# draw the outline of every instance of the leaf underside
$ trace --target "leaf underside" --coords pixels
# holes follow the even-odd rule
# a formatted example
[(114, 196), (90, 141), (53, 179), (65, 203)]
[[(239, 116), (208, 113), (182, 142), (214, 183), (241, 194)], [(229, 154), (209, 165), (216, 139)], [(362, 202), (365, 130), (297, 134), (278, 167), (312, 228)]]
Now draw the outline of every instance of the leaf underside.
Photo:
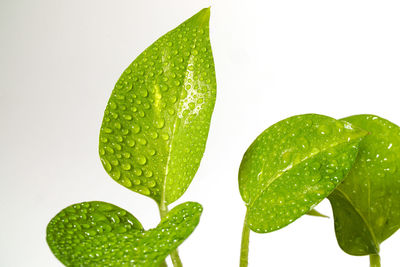
[(366, 130), (370, 133), (360, 144), (358, 155), (353, 167), (344, 181), (329, 197), (333, 209), (336, 237), (341, 248), (347, 253), (353, 255), (359, 255), (378, 254), (380, 244), (394, 233), (400, 226), (400, 127), (382, 118), (372, 115), (357, 115), (342, 119)]
[(153, 198), (158, 203), (170, 204), (177, 199), (185, 192), (197, 170), (204, 152), (216, 96), (216, 82), (213, 58), (209, 38), (209, 9), (204, 9), (160, 38), (135, 59), (118, 80), (106, 108), (100, 133), (99, 152), (104, 168), (114, 180), (131, 190)]
[(151, 266), (159, 266), (167, 256), (181, 244), (193, 231), (199, 222), (202, 209), (200, 204), (193, 202), (183, 203), (172, 209), (156, 228), (146, 231), (142, 227), (138, 220), (128, 212), (118, 207), (108, 203), (95, 201), (71, 205), (60, 212), (51, 220), (47, 228), (47, 242), (54, 255), (66, 266)]
[(358, 144), (367, 132), (348, 123), (339, 121), (329, 117), (316, 114), (306, 114), (291, 117), (275, 124), (263, 132), (252, 144), (244, 155), (239, 172), (239, 186), (242, 197), (247, 206), (246, 221), (251, 230), (262, 233), (275, 231), (287, 225), (308, 212), (318, 203), (331, 193), (336, 186), (340, 183), (351, 167), (356, 157)]

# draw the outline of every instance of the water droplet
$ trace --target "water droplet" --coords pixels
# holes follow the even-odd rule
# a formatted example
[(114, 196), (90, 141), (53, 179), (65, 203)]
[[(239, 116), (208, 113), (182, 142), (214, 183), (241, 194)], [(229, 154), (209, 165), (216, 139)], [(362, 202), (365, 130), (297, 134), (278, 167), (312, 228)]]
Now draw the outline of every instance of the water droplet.
[(122, 169), (126, 170), (130, 170), (131, 169), (131, 165), (128, 163), (124, 163), (121, 165)]
[(153, 180), (151, 180), (147, 182), (147, 186), (151, 188), (153, 188), (156, 184), (157, 183)]
[(153, 176), (153, 175), (152, 171), (148, 170), (146, 171), (145, 172), (145, 177), (147, 177), (148, 178)]
[(121, 175), (119, 171), (117, 170), (115, 171), (111, 174), (114, 179), (117, 180), (119, 179)]
[(115, 149), (119, 151), (122, 149), (121, 145), (117, 144), (114, 144)]
[(162, 139), (166, 141), (169, 139), (169, 135), (166, 133), (162, 133), (161, 136)]
[(314, 171), (318, 171), (320, 169), (321, 165), (319, 162), (313, 162), (311, 165), (312, 170)]
[(285, 151), (282, 155), (282, 157), (281, 158), (283, 163), (286, 164), (291, 160), (292, 154), (290, 151)]
[(309, 144), (308, 140), (304, 137), (299, 137), (296, 141), (299, 146), (303, 149), (308, 149), (309, 145)]
[(109, 105), (111, 109), (115, 109), (113, 110), (117, 109), (117, 104), (114, 102), (110, 101)]
[(160, 119), (155, 120), (154, 125), (155, 123), (155, 127), (160, 129), (164, 127), (165, 123), (165, 120), (162, 118), (158, 118)]
[(94, 230), (89, 229), (84, 232), (87, 236), (94, 236), (98, 233)]
[(147, 196), (150, 195), (150, 191), (147, 187), (141, 186), (137, 186), (135, 189), (140, 193)]
[(331, 160), (329, 163), (329, 168), (337, 168), (338, 166), (338, 164), (336, 160)]
[(117, 129), (121, 129), (121, 124), (119, 122), (115, 122), (114, 125), (115, 128)]
[(177, 97), (176, 96), (172, 96), (170, 99), (171, 103), (176, 103), (177, 99)]
[(127, 187), (131, 187), (132, 185), (131, 181), (127, 178), (123, 178), (125, 179), (121, 179), (123, 180), (121, 181), (124, 186)]
[(114, 154), (114, 149), (110, 147), (106, 147), (106, 151), (110, 153), (110, 154)]
[(140, 95), (143, 97), (147, 97), (148, 95), (148, 91), (145, 89), (144, 89), (140, 91)]
[(105, 159), (100, 160), (102, 161), (103, 165), (107, 172), (110, 172), (112, 168), (111, 164)]
[(318, 128), (319, 133), (323, 135), (326, 135), (330, 133), (330, 130), (328, 126), (323, 124), (321, 125), (319, 125)]
[(140, 169), (135, 168), (134, 171), (133, 171), (136, 176), (141, 176), (142, 174), (142, 170)]
[(174, 115), (175, 114), (175, 110), (172, 108), (168, 108), (168, 110), (167, 110), (169, 114), (170, 115)]
[(124, 119), (129, 121), (132, 120), (132, 116), (128, 114), (127, 114), (123, 115), (123, 117)]
[(135, 146), (135, 141), (132, 139), (128, 139), (127, 142), (128, 146), (133, 147)]
[(138, 155), (136, 158), (137, 163), (141, 165), (145, 165), (147, 161), (146, 157), (142, 155)]
[(378, 171), (377, 176), (382, 178), (385, 177), (385, 173), (381, 172), (379, 172)]
[(314, 184), (318, 183), (321, 179), (322, 177), (318, 172), (316, 175), (311, 178), (311, 183)]
[(385, 170), (391, 174), (394, 174), (395, 173), (397, 169), (395, 165), (389, 167)]
[(103, 131), (106, 133), (112, 133), (112, 129), (106, 127), (102, 129), (104, 130)]
[(158, 137), (158, 133), (156, 132), (151, 132), (150, 135), (153, 139), (157, 139)]
[(147, 140), (145, 138), (139, 137), (137, 140), (139, 144), (144, 145), (146, 145), (147, 144)]

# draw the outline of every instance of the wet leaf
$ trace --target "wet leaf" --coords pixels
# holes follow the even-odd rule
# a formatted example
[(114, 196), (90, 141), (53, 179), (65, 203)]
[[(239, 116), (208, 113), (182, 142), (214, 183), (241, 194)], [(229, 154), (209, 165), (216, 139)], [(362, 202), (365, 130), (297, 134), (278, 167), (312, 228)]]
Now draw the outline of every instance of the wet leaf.
[(104, 167), (113, 179), (122, 185), (134, 191), (150, 197), (159, 203), (170, 204), (180, 197), (186, 190), (195, 175), (204, 152), (216, 96), (216, 82), (213, 58), (209, 38), (209, 9), (204, 9), (160, 38), (138, 56), (124, 72), (115, 86), (106, 108), (100, 133), (99, 154)]
[(348, 123), (325, 116), (314, 114), (306, 114), (288, 118), (275, 124), (267, 129), (253, 142), (244, 155), (239, 171), (239, 186), (241, 195), (247, 206), (246, 221), (251, 230), (262, 233), (275, 231), (287, 225), (308, 212), (318, 203), (331, 193), (335, 187), (339, 184), (350, 169), (356, 157), (359, 143), (367, 132)]
[(342, 119), (366, 130), (370, 133), (360, 144), (359, 153), (354, 165), (344, 181), (329, 197), (333, 209), (336, 235), (340, 247), (347, 253), (353, 255), (359, 255), (378, 254), (380, 244), (394, 233), (400, 226), (400, 127), (382, 118), (372, 115), (357, 115)]
[(183, 203), (172, 209), (156, 228), (146, 231), (142, 227), (138, 220), (132, 215), (123, 209), (108, 203), (95, 201), (71, 205), (60, 212), (51, 220), (47, 228), (47, 242), (54, 255), (66, 266), (122, 266), (120, 265), (146, 267), (159, 266), (167, 256), (191, 234), (199, 222), (202, 209), (200, 204), (193, 202)]

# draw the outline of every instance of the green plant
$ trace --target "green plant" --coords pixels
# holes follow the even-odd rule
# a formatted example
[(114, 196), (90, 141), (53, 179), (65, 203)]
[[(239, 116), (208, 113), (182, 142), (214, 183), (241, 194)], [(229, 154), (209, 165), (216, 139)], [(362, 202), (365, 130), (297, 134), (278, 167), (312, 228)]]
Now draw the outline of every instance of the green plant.
[[(188, 202), (180, 205), (168, 212), (168, 205), (174, 202), (185, 192), (192, 180), (199, 166), (205, 147), (216, 96), (216, 83), (214, 65), (209, 36), (209, 24), (210, 9), (206, 8), (157, 40), (133, 61), (120, 77), (112, 93), (106, 108), (100, 132), (99, 152), (102, 164), (109, 175), (117, 182), (129, 189), (154, 199), (159, 207), (161, 223), (154, 229), (145, 232), (139, 222), (129, 213), (111, 204), (100, 202), (87, 202), (73, 205), (60, 212), (49, 224), (47, 230), (47, 241), (52, 251), (59, 260), (68, 266), (94, 265), (101, 266), (110, 266), (117, 263), (128, 263), (133, 266), (156, 266), (161, 263), (169, 253), (174, 266), (182, 266), (178, 253), (175, 249), (194, 229), (198, 222), (201, 212), (200, 204)], [(100, 246), (102, 240), (110, 245)]]
[(108, 203), (96, 201), (74, 204), (64, 209), (53, 218), (49, 224), (47, 231), (47, 243), (54, 254), (65, 266), (119, 266), (123, 265), (134, 266), (159, 266), (167, 255), (181, 244), (193, 231), (199, 221), (202, 210), (200, 203), (188, 202), (179, 205), (173, 209), (164, 217), (156, 228), (146, 231), (135, 217), (123, 209)]
[(370, 255), (371, 267), (380, 266), (379, 248), (381, 243), (399, 229), (400, 225), (400, 127), (382, 118), (372, 115), (357, 115), (342, 119), (371, 133), (363, 139), (360, 144), (358, 156), (351, 170), (342, 184), (337, 187), (329, 197), (333, 209), (336, 235), (339, 244), (343, 251), (351, 255)]
[(339, 121), (329, 117), (315, 114), (307, 114), (288, 118), (273, 125), (260, 134), (247, 150), (240, 165), (239, 174), (239, 189), (247, 208), (243, 228), (240, 263), (241, 267), (248, 266), (248, 250), (250, 230), (259, 233), (271, 232), (282, 228), (308, 212), (317, 204), (330, 194), (343, 179), (350, 169), (355, 160), (360, 142), (367, 132), (345, 121)]

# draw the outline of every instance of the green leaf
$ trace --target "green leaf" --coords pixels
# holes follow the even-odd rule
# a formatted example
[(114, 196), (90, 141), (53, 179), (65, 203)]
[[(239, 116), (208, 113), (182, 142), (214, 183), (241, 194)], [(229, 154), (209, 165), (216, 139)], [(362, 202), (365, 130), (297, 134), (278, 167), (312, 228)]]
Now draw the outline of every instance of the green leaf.
[(106, 108), (100, 133), (99, 154), (104, 167), (114, 180), (131, 190), (153, 198), (157, 203), (170, 204), (184, 193), (191, 182), (198, 168), (204, 151), (216, 97), (216, 82), (213, 58), (209, 38), (209, 21), (210, 11), (207, 7), (159, 39), (138, 56), (124, 72), (115, 86)]
[(47, 242), (54, 255), (66, 266), (144, 266), (159, 266), (167, 256), (183, 242), (193, 231), (199, 222), (202, 209), (200, 204), (193, 202), (183, 203), (172, 209), (156, 228), (144, 231), (138, 220), (132, 215), (123, 209), (108, 203), (95, 201), (71, 205), (60, 212), (51, 220), (47, 228)]
[(312, 216), (325, 218), (329, 218), (329, 216), (325, 215), (314, 209), (312, 209), (306, 213), (307, 215)]
[(335, 187), (339, 184), (350, 169), (356, 157), (358, 144), (367, 132), (351, 125), (350, 123), (338, 121), (330, 117), (314, 114), (306, 114), (288, 118), (275, 124), (267, 129), (253, 142), (244, 155), (239, 171), (239, 186), (241, 195), (247, 206), (246, 222), (252, 231), (262, 233), (274, 231), (287, 225), (308, 212), (318, 203), (333, 191)]
[(358, 156), (354, 165), (344, 181), (329, 197), (333, 209), (336, 237), (341, 248), (347, 253), (353, 255), (359, 255), (378, 254), (380, 244), (394, 233), (400, 226), (400, 127), (382, 118), (372, 115), (357, 115), (342, 119), (366, 130), (370, 133), (360, 144)]

